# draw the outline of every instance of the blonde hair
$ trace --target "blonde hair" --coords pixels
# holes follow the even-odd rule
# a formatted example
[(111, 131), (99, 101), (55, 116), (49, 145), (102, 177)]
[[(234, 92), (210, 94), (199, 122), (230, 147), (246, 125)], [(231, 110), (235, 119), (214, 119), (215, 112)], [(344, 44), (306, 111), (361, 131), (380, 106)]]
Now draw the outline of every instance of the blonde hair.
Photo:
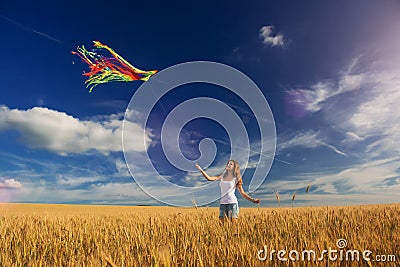
[[(230, 161), (231, 162), (234, 164), (234, 169), (233, 173), (234, 177), (238, 178), (237, 179), (237, 184), (241, 182), (242, 181), (242, 177), (240, 171), (239, 164), (236, 160), (232, 160), (232, 159), (227, 162), (228, 165)], [(227, 171), (224, 171), (223, 176), (224, 179), (227, 175)]]

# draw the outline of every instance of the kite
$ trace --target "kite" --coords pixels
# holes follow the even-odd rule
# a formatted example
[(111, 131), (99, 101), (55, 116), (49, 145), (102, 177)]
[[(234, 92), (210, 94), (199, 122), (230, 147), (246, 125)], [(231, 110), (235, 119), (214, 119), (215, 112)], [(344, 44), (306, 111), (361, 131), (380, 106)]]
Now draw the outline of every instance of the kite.
[[(77, 51), (72, 51), (72, 54), (78, 55), (82, 60), (88, 64), (90, 68), (90, 72), (84, 72), (83, 75), (89, 77), (85, 82), (87, 89), (88, 87), (90, 93), (96, 85), (116, 81), (128, 82), (138, 80), (147, 81), (153, 75), (158, 72), (157, 70), (145, 71), (136, 68), (119, 55), (111, 48), (104, 44), (98, 41), (94, 41), (94, 45), (97, 49), (89, 51), (82, 45), (81, 47), (77, 46)], [(107, 57), (101, 54), (99, 54), (105, 50), (107, 50), (111, 56)]]

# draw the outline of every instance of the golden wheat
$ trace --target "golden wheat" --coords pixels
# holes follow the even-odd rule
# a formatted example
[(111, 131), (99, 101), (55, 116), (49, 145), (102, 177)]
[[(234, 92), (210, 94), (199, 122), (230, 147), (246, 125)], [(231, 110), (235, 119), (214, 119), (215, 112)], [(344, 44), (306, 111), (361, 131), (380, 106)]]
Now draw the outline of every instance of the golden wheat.
[(315, 250), (321, 251), (330, 247), (337, 249), (336, 243), (339, 238), (347, 239), (349, 249), (370, 250), (375, 254), (396, 255), (396, 262), (387, 262), (375, 266), (400, 266), (400, 204), (345, 207), (282, 208), (240, 208), (240, 218), (235, 224), (227, 223), (220, 225), (218, 219), (218, 208), (130, 207), (54, 205), (0, 204), (0, 266), (329, 266), (373, 266), (362, 260), (358, 262), (345, 261), (337, 262), (326, 260), (320, 262), (267, 260), (261, 262), (256, 255), (264, 246), (269, 250)]

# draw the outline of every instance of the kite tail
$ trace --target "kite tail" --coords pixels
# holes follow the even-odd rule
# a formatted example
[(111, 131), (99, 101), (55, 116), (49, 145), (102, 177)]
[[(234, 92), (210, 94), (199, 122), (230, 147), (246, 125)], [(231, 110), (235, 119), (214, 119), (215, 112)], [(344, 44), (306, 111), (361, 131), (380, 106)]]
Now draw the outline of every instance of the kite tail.
[(138, 79), (141, 80), (146, 81), (153, 75), (158, 72), (157, 70), (145, 71), (139, 69), (133, 66), (127, 61), (114, 51), (113, 49), (106, 45), (101, 43), (100, 41), (94, 41), (94, 45), (98, 48), (102, 48), (108, 50), (110, 53), (121, 65), (125, 67), (125, 68), (119, 70), (123, 72), (127, 69), (134, 72), (136, 74), (140, 74), (142, 75), (138, 75)]
[(104, 83), (115, 81), (127, 82), (137, 80), (148, 81), (149, 78), (157, 72), (157, 70), (145, 71), (136, 68), (115, 52), (114, 50), (98, 41), (94, 41), (94, 47), (107, 50), (110, 53), (112, 57), (107, 57), (94, 51), (88, 51), (84, 46), (80, 47), (77, 47), (77, 52), (73, 51), (71, 53), (77, 55), (85, 62), (89, 65), (90, 71), (88, 72), (84, 72), (83, 75), (90, 77), (85, 82), (87, 88), (89, 88), (89, 92), (91, 92), (95, 86)]

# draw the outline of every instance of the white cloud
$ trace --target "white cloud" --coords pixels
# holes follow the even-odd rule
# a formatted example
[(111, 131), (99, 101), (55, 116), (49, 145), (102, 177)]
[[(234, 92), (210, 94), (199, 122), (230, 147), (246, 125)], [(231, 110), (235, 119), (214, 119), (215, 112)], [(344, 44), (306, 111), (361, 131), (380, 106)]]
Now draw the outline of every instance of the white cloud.
[(362, 137), (361, 137), (358, 135), (352, 132), (346, 132), (347, 138), (341, 142), (350, 142), (359, 141), (363, 141), (366, 139)]
[(82, 185), (86, 183), (91, 183), (98, 182), (105, 179), (101, 177), (74, 177), (62, 175), (60, 175), (56, 178), (58, 178), (58, 184), (61, 186), (71, 186), (73, 187)]
[[(360, 64), (361, 57), (355, 57), (344, 70), (339, 71), (336, 78), (318, 81), (305, 88), (299, 88), (287, 90), (286, 95), (286, 100), (287, 104), (286, 108), (289, 114), (299, 117), (303, 117), (305, 113), (315, 113), (322, 110), (330, 108), (334, 106), (336, 111), (342, 107), (337, 107), (335, 101), (340, 96), (345, 97), (347, 93), (367, 88), (374, 83), (373, 72), (360, 70)], [(352, 103), (352, 106), (347, 107), (349, 110), (363, 100), (361, 100), (356, 103)]]
[(313, 202), (313, 205), (320, 205), (319, 200), (323, 200), (326, 204), (333, 205), (355, 203), (390, 203), (397, 202), (400, 198), (400, 175), (398, 172), (398, 165), (399, 157), (395, 157), (386, 159), (371, 161), (366, 163), (356, 164), (348, 168), (334, 172), (330, 171), (325, 171), (310, 173), (305, 173), (301, 171), (296, 175), (272, 181), (268, 180), (256, 194), (262, 195), (271, 194), (271, 202), (275, 202), (272, 196), (273, 191), (278, 190), (278, 192), (282, 192), (281, 199), (290, 200), (290, 192), (298, 192), (296, 199), (306, 200), (306, 195), (305, 190), (307, 185), (311, 184), (311, 189), (308, 195), (309, 200)]
[(116, 159), (115, 162), (116, 167), (117, 171), (117, 175), (123, 177), (130, 177), (131, 175), (129, 171), (128, 167), (125, 161), (123, 161), (120, 159)]
[[(336, 135), (341, 134), (341, 145), (349, 149), (354, 149), (358, 142), (357, 153), (362, 151), (366, 160), (393, 155), (400, 152), (400, 133), (398, 129), (400, 122), (400, 68), (392, 66), (378, 65), (373, 61), (361, 63), (361, 56), (351, 61), (351, 63), (344, 71), (340, 71), (337, 78), (314, 83), (309, 89), (294, 89), (287, 91), (287, 103), (286, 109), (288, 114), (301, 117), (306, 113), (314, 113), (313, 119), (324, 121), (331, 124), (331, 129)], [(288, 145), (294, 140), (283, 144)], [(336, 152), (341, 154), (340, 150), (336, 151), (332, 148)]]
[(22, 188), (22, 184), (18, 181), (14, 179), (7, 179), (2, 182), (0, 182), (0, 189), (18, 189)]
[(321, 144), (321, 145), (326, 147), (330, 149), (334, 152), (338, 154), (343, 156), (347, 156), (348, 155), (344, 152), (340, 150), (336, 147), (334, 146), (321, 141), (318, 142)]
[[(93, 184), (86, 188), (72, 189), (66, 188), (62, 186), (58, 187), (47, 187), (38, 183), (28, 183), (20, 190), (13, 195), (9, 195), (5, 201), (10, 202), (35, 202), (58, 203), (79, 203), (102, 204), (154, 204), (154, 200), (148, 196), (134, 183), (116, 183), (110, 182), (108, 183), (103, 183)], [(2, 200), (1, 196), (0, 194), (0, 200)]]
[(367, 81), (367, 74), (345, 74), (340, 78), (339, 83), (338, 90), (335, 92), (333, 92), (332, 96), (336, 95), (341, 93), (348, 92), (360, 89), (363, 84)]
[(287, 91), (287, 97), (289, 101), (289, 104), (295, 105), (299, 107), (304, 110), (314, 113), (319, 111), (323, 108), (327, 101), (338, 95), (357, 90), (370, 81), (368, 78), (368, 74), (352, 74), (346, 73), (341, 75), (337, 81), (327, 80), (329, 81), (321, 81), (311, 85), (309, 89), (292, 89)]
[(259, 36), (262, 40), (262, 41), (265, 45), (276, 46), (283, 46), (284, 44), (284, 37), (281, 33), (274, 35), (273, 36), (273, 32), (274, 26), (270, 25), (266, 25), (268, 26), (263, 26), (260, 30), (260, 32)]
[[(199, 187), (208, 183), (201, 173), (197, 172), (189, 172), (183, 177), (182, 181), (184, 184), (184, 186), (191, 187)], [(211, 176), (216, 175), (217, 175), (221, 174), (212, 170), (207, 170), (207, 174), (208, 172)], [(220, 172), (224, 169), (223, 168), (219, 168)]]
[[(398, 167), (398, 157), (372, 161), (366, 163), (358, 164), (334, 174), (321, 175), (314, 181), (317, 183), (330, 184), (334, 184), (338, 191), (338, 192), (351, 194), (358, 193), (364, 193), (378, 196), (380, 194), (399, 194), (400, 183), (395, 183), (400, 175), (397, 171)], [(386, 181), (389, 179), (393, 179), (393, 185), (388, 185)]]
[(280, 154), (283, 150), (288, 149), (295, 147), (316, 148), (322, 146), (328, 148), (334, 152), (338, 154), (343, 156), (347, 156), (347, 154), (336, 147), (323, 141), (319, 136), (319, 132), (316, 132), (312, 130), (307, 131), (299, 133), (294, 136), (290, 135), (286, 136), (282, 136), (278, 140), (277, 149)]
[[(15, 130), (21, 135), (23, 142), (33, 148), (44, 149), (61, 155), (65, 155), (69, 153), (82, 153), (93, 149), (105, 154), (117, 151), (122, 151), (122, 115), (116, 114), (105, 117), (103, 115), (102, 121), (80, 120), (65, 113), (41, 107), (36, 107), (27, 110), (11, 109), (5, 106), (0, 106), (0, 130)], [(130, 128), (129, 137), (130, 149), (138, 151), (143, 151), (143, 145), (134, 145), (137, 144), (142, 144), (144, 138), (147, 144), (151, 142), (151, 137), (149, 133), (133, 122), (126, 121)]]
[(316, 132), (311, 130), (309, 131), (296, 134), (298, 135), (292, 136), (280, 137), (281, 140), (278, 139), (278, 144), (277, 146), (279, 152), (288, 148), (299, 146), (309, 148), (314, 148), (318, 146), (320, 141), (317, 136), (318, 136), (318, 132)]
[(400, 71), (395, 71), (393, 72), (382, 72), (374, 75), (375, 85), (371, 90), (371, 95), (368, 101), (366, 101), (358, 107), (358, 108), (350, 118), (347, 125), (353, 132), (366, 138), (373, 138), (374, 142), (369, 144), (367, 151), (375, 156), (384, 153), (400, 153), (400, 134), (399, 130), (400, 120)]

